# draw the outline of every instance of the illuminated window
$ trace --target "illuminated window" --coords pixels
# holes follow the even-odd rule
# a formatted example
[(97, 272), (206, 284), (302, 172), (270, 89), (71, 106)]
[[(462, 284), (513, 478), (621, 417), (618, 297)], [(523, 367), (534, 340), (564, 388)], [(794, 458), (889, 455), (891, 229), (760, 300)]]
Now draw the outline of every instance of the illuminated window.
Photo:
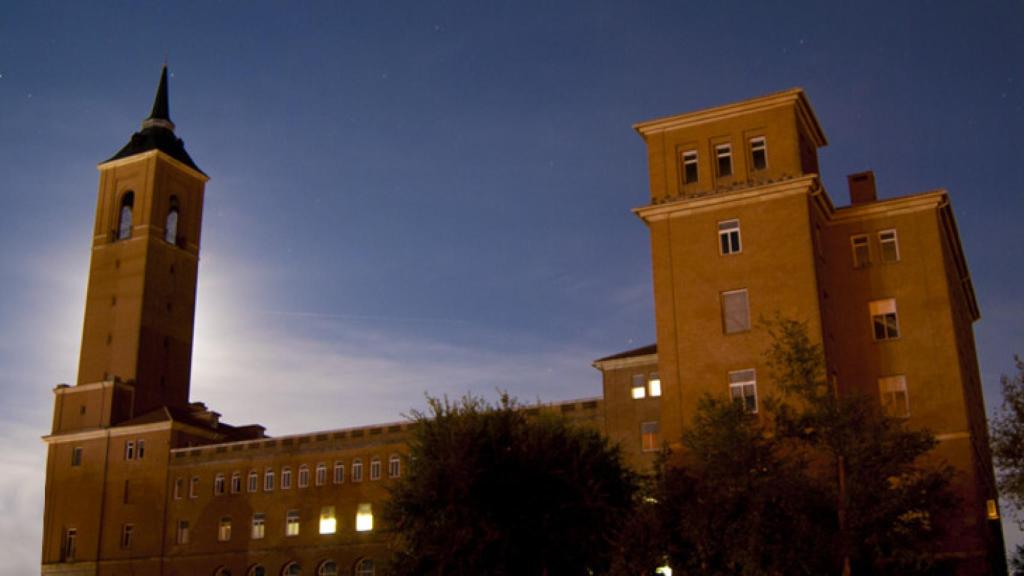
[(125, 460), (133, 460), (135, 457), (135, 442), (130, 440), (125, 442)]
[(370, 464), (370, 480), (379, 480), (381, 476), (381, 461), (379, 457), (372, 457)]
[(987, 518), (990, 520), (998, 520), (1000, 517), (996, 499), (989, 499), (986, 501), (987, 513)]
[(62, 561), (69, 562), (74, 561), (76, 556), (77, 534), (77, 530), (73, 528), (65, 530), (63, 539), (62, 554)]
[(320, 566), (318, 570), (318, 576), (338, 576), (337, 564), (332, 560), (325, 560)]
[(180, 477), (175, 479), (173, 491), (173, 495), (174, 499), (181, 499), (182, 497), (183, 488), (184, 480)]
[(180, 520), (177, 525), (176, 538), (176, 544), (188, 544), (190, 535), (189, 528), (189, 522), (185, 520)]
[(134, 192), (128, 191), (122, 196), (119, 213), (119, 218), (117, 232), (117, 239), (122, 240), (130, 238), (132, 231), (132, 214), (134, 199)]
[(334, 480), (333, 480), (335, 484), (340, 484), (344, 482), (345, 472), (345, 466), (343, 462), (337, 461), (334, 465)]
[(717, 165), (717, 175), (721, 177), (732, 176), (731, 145), (727, 144), (715, 146)]
[(899, 327), (895, 299), (886, 299), (873, 301), (869, 303), (869, 310), (872, 320), (873, 331), (874, 339), (878, 341), (899, 338)]
[(291, 487), (292, 473), (290, 467), (283, 467), (281, 471), (281, 489), (290, 489)]
[(362, 463), (361, 459), (357, 458), (352, 461), (351, 471), (352, 481), (355, 482), (362, 482)]
[(758, 410), (756, 386), (756, 371), (751, 369), (729, 372), (728, 376), (730, 397), (734, 403), (740, 404), (746, 412), (752, 413), (756, 413)]
[(231, 483), (231, 493), (234, 494), (241, 492), (241, 476), (240, 472), (232, 472)]
[(682, 153), (682, 168), (683, 185), (694, 183), (698, 181), (698, 154), (696, 150), (687, 150)]
[(223, 473), (219, 473), (215, 475), (214, 488), (214, 495), (223, 495), (225, 492), (225, 477)]
[(721, 293), (722, 316), (723, 330), (725, 334), (731, 334), (746, 331), (750, 329), (750, 318), (748, 296), (746, 289)]
[(122, 527), (122, 531), (120, 544), (121, 548), (126, 550), (131, 548), (133, 543), (134, 537), (134, 525), (130, 524), (124, 524)]
[(179, 211), (177, 196), (170, 196), (170, 205), (165, 222), (165, 241), (171, 244), (176, 244), (177, 238), (178, 217)]
[(375, 569), (374, 562), (369, 559), (363, 559), (358, 562), (355, 571), (355, 576), (375, 576)]
[(257, 540), (265, 538), (265, 514), (261, 512), (253, 513), (251, 528), (251, 539)]
[(82, 461), (83, 447), (73, 447), (71, 457), (71, 465), (76, 467), (81, 465)]
[(881, 261), (884, 263), (891, 263), (899, 261), (900, 257), (898, 243), (897, 234), (895, 230), (886, 230), (878, 233)]
[(632, 376), (631, 397), (634, 399), (643, 399), (646, 395), (645, 378), (643, 374), (635, 374)]
[(654, 451), (660, 449), (660, 440), (659, 423), (655, 421), (641, 423), (641, 443), (643, 451)]
[(373, 530), (373, 523), (374, 521), (371, 503), (361, 503), (358, 507), (356, 517), (356, 532), (367, 532)]
[(870, 265), (870, 255), (868, 239), (866, 235), (851, 236), (851, 244), (853, 263), (853, 268), (862, 268)]
[(321, 486), (326, 483), (327, 475), (327, 465), (324, 463), (318, 463), (316, 470), (316, 485)]
[(218, 526), (218, 541), (223, 542), (229, 541), (231, 538), (232, 525), (230, 516), (224, 516), (220, 518)]
[(299, 475), (298, 484), (299, 488), (304, 488), (308, 487), (309, 483), (309, 469), (307, 465), (301, 465), (299, 469)]
[(266, 468), (264, 476), (264, 491), (274, 491), (274, 472), (271, 468)]
[(766, 141), (764, 137), (758, 137), (750, 139), (750, 148), (752, 167), (754, 171), (764, 170), (767, 166), (767, 156)]
[(301, 566), (295, 562), (291, 562), (286, 565), (282, 571), (282, 576), (301, 576)]
[(401, 473), (401, 460), (399, 455), (394, 454), (389, 457), (389, 464), (388, 473), (390, 478), (398, 478)]
[(657, 372), (649, 374), (648, 381), (648, 392), (649, 396), (654, 397), (661, 397), (661, 381), (659, 376)]
[(252, 493), (258, 491), (258, 472), (254, 470), (251, 470), (248, 475), (248, 492)]
[(190, 481), (189, 490), (189, 498), (198, 498), (199, 477), (193, 476)]
[(909, 400), (905, 376), (899, 375), (880, 378), (878, 382), (881, 403), (884, 410), (889, 416), (900, 418), (904, 418), (909, 417)]
[(266, 569), (262, 565), (256, 564), (250, 568), (247, 574), (249, 576), (266, 576)]
[(298, 536), (300, 529), (300, 518), (298, 510), (288, 510), (286, 517), (286, 536)]
[(337, 530), (337, 524), (334, 506), (323, 506), (320, 513), (319, 530), (319, 534), (334, 534)]
[(737, 219), (723, 221), (718, 223), (718, 229), (720, 253), (723, 255), (735, 254), (741, 252), (740, 224)]

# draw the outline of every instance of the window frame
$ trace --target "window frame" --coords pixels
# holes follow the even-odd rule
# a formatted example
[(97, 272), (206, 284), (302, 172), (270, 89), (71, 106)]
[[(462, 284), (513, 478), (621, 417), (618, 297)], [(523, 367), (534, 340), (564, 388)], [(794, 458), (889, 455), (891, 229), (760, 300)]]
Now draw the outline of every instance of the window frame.
[(254, 469), (249, 471), (247, 479), (247, 493), (254, 493), (258, 492), (259, 486), (259, 472)]
[(650, 372), (647, 377), (647, 396), (653, 398), (657, 398), (662, 395), (661, 380), (658, 372)]
[[(748, 139), (748, 148), (750, 156), (750, 160), (751, 172), (760, 172), (768, 169), (768, 162), (767, 141), (764, 135), (752, 137)], [(757, 158), (760, 151), (762, 165), (758, 166)]]
[(226, 490), (226, 481), (224, 473), (218, 473), (215, 475), (213, 492), (215, 496), (219, 496), (225, 494)]
[(333, 484), (343, 484), (345, 477), (345, 465), (343, 461), (335, 461), (334, 465)]
[(327, 482), (327, 467), (326, 463), (320, 463), (316, 464), (315, 479), (315, 485), (319, 487), (325, 485)]
[(230, 542), (232, 535), (232, 521), (231, 516), (227, 515), (219, 517), (217, 535), (217, 542)]
[(630, 397), (634, 400), (639, 400), (646, 397), (646, 375), (642, 373), (634, 373), (632, 376), (632, 381), (630, 389)]
[(291, 488), (292, 471), (290, 466), (283, 466), (281, 470), (280, 489), (282, 490), (286, 490)]
[(307, 488), (309, 485), (309, 469), (308, 465), (304, 464), (300, 466), (298, 472), (298, 488)]
[(381, 479), (382, 465), (380, 456), (375, 456), (370, 459), (369, 474), (369, 479), (372, 481), (377, 481)]
[(134, 532), (135, 526), (131, 523), (124, 523), (122, 526), (120, 544), (120, 549), (125, 550), (131, 550), (134, 542)]
[(254, 512), (251, 519), (250, 532), (250, 540), (260, 540), (265, 538), (266, 526), (266, 514), (263, 512)]
[(352, 482), (362, 482), (362, 458), (356, 458), (352, 460), (351, 471), (351, 476)]
[(294, 537), (299, 535), (301, 530), (301, 520), (300, 511), (296, 509), (292, 509), (286, 511), (285, 534), (286, 537)]
[(115, 230), (115, 239), (119, 241), (131, 239), (134, 226), (133, 222), (134, 202), (134, 190), (127, 190), (121, 195), (121, 199), (119, 203), (117, 223), (117, 227)]
[[(891, 229), (881, 230), (877, 232), (877, 237), (879, 244), (879, 261), (884, 264), (890, 264), (899, 262), (901, 258), (897, 230)], [(886, 251), (887, 245), (891, 247), (893, 259), (886, 258)], [(883, 239), (887, 235), (891, 235), (891, 239)]]
[[(721, 143), (714, 146), (716, 160), (715, 165), (716, 177), (723, 178), (733, 177), (735, 172), (732, 159), (732, 148), (731, 143)], [(725, 169), (723, 171), (723, 165)]]
[[(741, 403), (745, 412), (751, 414), (757, 414), (759, 410), (759, 401), (757, 387), (757, 380), (756, 369), (752, 368), (729, 371), (727, 377), (729, 388), (729, 393), (730, 401)], [(753, 406), (751, 407), (748, 402), (748, 398), (752, 398)], [(747, 393), (748, 387), (753, 393), (749, 395)], [(749, 374), (749, 377), (741, 379), (740, 378)], [(736, 393), (737, 389), (739, 392), (738, 397)]]
[(654, 452), (660, 450), (661, 446), (660, 427), (659, 421), (653, 421), (640, 422), (641, 452)]
[(388, 474), (389, 478), (399, 478), (401, 475), (401, 457), (397, 454), (393, 454), (389, 456), (388, 463)]
[[(751, 331), (752, 327), (750, 316), (750, 303), (749, 292), (747, 288), (738, 289), (720, 292), (721, 320), (723, 335), (741, 334)], [(745, 321), (743, 326), (732, 330), (729, 329), (729, 318), (727, 315), (727, 310), (726, 301), (729, 296), (743, 294), (745, 306)]]
[[(891, 375), (878, 378), (878, 385), (880, 402), (883, 412), (891, 417), (905, 419), (910, 417), (909, 392), (905, 375), (900, 374), (898, 375)], [(902, 405), (900, 408), (899, 395), (902, 394)]]
[[(853, 268), (857, 269), (868, 268), (871, 264), (871, 255), (869, 237), (867, 234), (850, 235), (851, 255), (853, 264)], [(863, 248), (863, 260), (858, 254), (859, 248)]]
[[(683, 186), (689, 186), (699, 182), (699, 151), (695, 148), (680, 151), (681, 180)], [(692, 167), (693, 178), (690, 180), (690, 168)]]
[(231, 476), (230, 491), (232, 494), (236, 494), (241, 493), (241, 489), (242, 485), (241, 480), (241, 475), (240, 471), (233, 471)]
[(178, 227), (180, 216), (180, 211), (179, 202), (176, 195), (172, 195), (169, 199), (169, 207), (165, 218), (164, 235), (165, 242), (173, 245), (177, 245)]
[(61, 553), (62, 562), (71, 562), (76, 559), (77, 549), (77, 528), (65, 528), (63, 538)]
[(198, 476), (192, 476), (190, 480), (189, 489), (189, 499), (193, 499), (198, 498), (198, 495), (200, 479)]
[(372, 507), (372, 503), (362, 502), (357, 505), (355, 525), (355, 532), (372, 532), (374, 529), (374, 515)]
[(185, 545), (189, 544), (190, 538), (190, 525), (188, 520), (178, 520), (176, 527), (175, 539), (175, 543), (179, 545)]
[(124, 446), (124, 458), (127, 462), (135, 459), (135, 440), (126, 440)]
[(264, 473), (263, 492), (272, 492), (274, 489), (274, 478), (275, 474), (273, 468), (266, 468)]
[(889, 298), (874, 300), (869, 302), (869, 315), (871, 323), (872, 334), (874, 341), (880, 342), (899, 339), (902, 333), (899, 322), (898, 309), (895, 298)]
[(71, 453), (71, 467), (79, 467), (82, 465), (82, 461), (84, 452), (82, 446), (73, 446)]
[(723, 220), (717, 223), (718, 230), (719, 246), (719, 253), (723, 256), (728, 256), (742, 253), (742, 242), (740, 221), (737, 217), (733, 219)]
[(338, 533), (338, 527), (337, 516), (335, 506), (331, 505), (325, 505), (321, 507), (318, 530), (319, 535), (330, 535)]

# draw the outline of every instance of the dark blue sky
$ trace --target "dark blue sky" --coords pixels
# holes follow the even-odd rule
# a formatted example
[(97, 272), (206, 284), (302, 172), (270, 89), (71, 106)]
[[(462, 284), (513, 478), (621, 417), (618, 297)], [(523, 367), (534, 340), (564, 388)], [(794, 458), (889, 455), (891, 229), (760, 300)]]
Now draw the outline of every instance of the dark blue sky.
[(806, 90), (831, 144), (820, 151), (824, 183), (837, 204), (846, 204), (845, 174), (873, 168), (882, 198), (945, 187), (951, 195), (983, 316), (975, 328), (989, 408), (997, 404), (998, 374), (1011, 370), (1013, 352), (1024, 352), (1020, 221), (1024, 211), (1024, 3), (1014, 2), (503, 2), (282, 3), (274, 2), (17, 2), (6, 5), (0, 23), (0, 152), (5, 210), (0, 211), (0, 349), (1, 433), (13, 488), (1, 493), (0, 542), (26, 541), (25, 570), (36, 566), (43, 448), (36, 438), (48, 430), (52, 386), (75, 379), (97, 178), (94, 165), (118, 151), (148, 112), (166, 51), (171, 69), (171, 115), (193, 158), (212, 178), (207, 187), (193, 391), (235, 422), (262, 421), (275, 434), (391, 420), (422, 401), (422, 393), (490, 392), (499, 386), (524, 399), (557, 400), (599, 394), (599, 379), (589, 364), (595, 357), (654, 341), (647, 231), (628, 209), (645, 204), (648, 187), (644, 146), (632, 123), (800, 86)]

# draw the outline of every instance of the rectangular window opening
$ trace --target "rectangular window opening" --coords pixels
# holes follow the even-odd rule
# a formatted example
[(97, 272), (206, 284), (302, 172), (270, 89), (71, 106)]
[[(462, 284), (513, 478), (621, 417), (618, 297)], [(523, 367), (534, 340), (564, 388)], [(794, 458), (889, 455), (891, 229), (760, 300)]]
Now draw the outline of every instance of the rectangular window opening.
[(290, 537), (299, 535), (300, 529), (300, 519), (298, 510), (288, 510), (286, 517), (286, 536)]
[(134, 524), (124, 524), (122, 527), (121, 543), (120, 541), (121, 548), (126, 550), (131, 549), (133, 543), (134, 533)]
[(651, 397), (661, 397), (661, 381), (659, 376), (657, 372), (652, 372), (648, 377), (647, 386), (648, 384), (648, 395)]
[(721, 293), (722, 321), (724, 334), (730, 334), (742, 332), (750, 330), (750, 315), (748, 297), (748, 293), (746, 289), (732, 291)]
[(81, 447), (73, 447), (71, 457), (71, 466), (75, 467), (80, 466), (82, 462), (83, 448)]
[(851, 236), (851, 248), (854, 268), (863, 268), (870, 265), (870, 255), (868, 239), (866, 235)]
[(696, 183), (698, 180), (699, 175), (698, 170), (698, 155), (696, 150), (687, 150), (682, 153), (682, 167), (683, 183), (684, 185)]
[(220, 518), (218, 526), (218, 541), (223, 542), (230, 541), (232, 529), (231, 520), (230, 516), (224, 516)]
[(747, 370), (734, 371), (728, 373), (730, 397), (733, 402), (742, 406), (745, 411), (749, 413), (757, 413), (758, 409), (756, 385), (756, 373), (754, 369), (745, 369)]
[(750, 140), (751, 163), (754, 171), (759, 171), (767, 168), (767, 158), (766, 141), (764, 137), (757, 137)]
[(253, 513), (252, 519), (251, 534), (251, 539), (258, 540), (264, 538), (265, 532), (265, 514), (261, 512)]
[(318, 463), (316, 470), (316, 486), (322, 486), (326, 484), (327, 476), (327, 465), (324, 463)]
[(336, 462), (334, 466), (334, 480), (333, 480), (335, 484), (340, 484), (344, 482), (344, 472), (345, 468), (344, 463), (340, 462)]
[(646, 397), (645, 380), (645, 376), (642, 374), (635, 374), (632, 376), (631, 397), (634, 399), (641, 399)]
[(741, 248), (740, 225), (737, 219), (723, 221), (718, 223), (718, 227), (720, 254), (725, 255), (735, 254), (741, 252)]
[(401, 471), (401, 461), (399, 455), (391, 455), (389, 459), (388, 469), (388, 473), (390, 478), (396, 478), (400, 477)]
[(361, 503), (358, 507), (356, 517), (356, 532), (367, 532), (373, 530), (374, 520), (371, 503)]
[(188, 544), (190, 535), (189, 530), (189, 522), (185, 520), (180, 520), (177, 525), (176, 538), (176, 543), (180, 545), (183, 544)]
[(337, 524), (334, 506), (323, 506), (320, 513), (319, 532), (321, 534), (334, 534), (337, 530)]
[(715, 146), (717, 164), (717, 175), (720, 177), (732, 176), (731, 145), (727, 144)]
[(900, 375), (881, 378), (878, 381), (880, 398), (883, 409), (889, 416), (897, 418), (904, 418), (909, 417), (910, 413), (909, 408), (909, 399), (905, 376)]
[(891, 263), (898, 262), (900, 258), (897, 234), (895, 230), (886, 230), (878, 233), (879, 244), (880, 248), (880, 258), (883, 263)]
[(886, 299), (873, 301), (869, 303), (869, 309), (872, 320), (873, 336), (876, 341), (895, 339), (899, 337), (899, 326), (897, 313), (895, 299)]

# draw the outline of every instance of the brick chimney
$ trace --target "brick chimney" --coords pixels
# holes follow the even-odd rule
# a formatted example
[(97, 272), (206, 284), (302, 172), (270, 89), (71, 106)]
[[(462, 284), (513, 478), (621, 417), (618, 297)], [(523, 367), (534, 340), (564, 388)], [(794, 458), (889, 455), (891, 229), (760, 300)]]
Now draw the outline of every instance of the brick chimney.
[(848, 182), (850, 199), (852, 205), (858, 205), (873, 202), (877, 199), (875, 177), (872, 170), (862, 172), (848, 175)]

